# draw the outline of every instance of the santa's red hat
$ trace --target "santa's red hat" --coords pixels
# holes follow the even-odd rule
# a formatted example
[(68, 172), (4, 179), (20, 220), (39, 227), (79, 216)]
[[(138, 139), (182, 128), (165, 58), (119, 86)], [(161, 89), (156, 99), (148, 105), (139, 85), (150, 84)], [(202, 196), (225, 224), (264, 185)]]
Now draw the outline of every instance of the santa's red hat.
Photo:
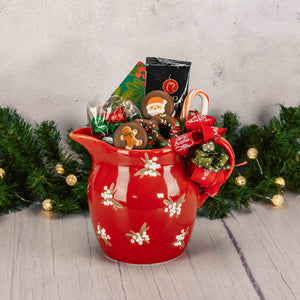
[(153, 97), (149, 99), (147, 103), (147, 106), (154, 104), (166, 104), (167, 102), (168, 101), (160, 97)]

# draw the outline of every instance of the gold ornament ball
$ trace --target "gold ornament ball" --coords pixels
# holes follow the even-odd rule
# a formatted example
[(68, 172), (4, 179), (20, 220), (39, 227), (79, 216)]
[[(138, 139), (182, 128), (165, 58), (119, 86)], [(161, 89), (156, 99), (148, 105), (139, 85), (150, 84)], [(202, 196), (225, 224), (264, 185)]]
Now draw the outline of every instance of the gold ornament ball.
[(235, 181), (236, 185), (240, 186), (244, 186), (246, 183), (246, 178), (243, 176), (239, 176), (235, 178)]
[(283, 196), (279, 194), (276, 195), (275, 194), (271, 200), (272, 202), (275, 206), (281, 206), (284, 202), (285, 201)]
[(46, 199), (42, 202), (42, 206), (44, 210), (49, 211), (52, 209), (52, 200), (50, 199)]
[(258, 150), (255, 148), (249, 148), (247, 152), (247, 155), (249, 159), (256, 159), (256, 158), (258, 154)]
[(77, 182), (77, 177), (75, 175), (71, 174), (67, 176), (66, 179), (66, 183), (70, 186), (74, 186)]
[(1, 168), (0, 169), (0, 178), (3, 179), (5, 175), (5, 170)]
[(62, 165), (62, 163), (61, 165), (60, 163), (56, 165), (56, 172), (59, 174), (63, 174), (65, 171)]
[(285, 182), (284, 178), (280, 177), (279, 177), (277, 178), (276, 178), (274, 182), (278, 185), (282, 186), (283, 187), (284, 187), (286, 183)]

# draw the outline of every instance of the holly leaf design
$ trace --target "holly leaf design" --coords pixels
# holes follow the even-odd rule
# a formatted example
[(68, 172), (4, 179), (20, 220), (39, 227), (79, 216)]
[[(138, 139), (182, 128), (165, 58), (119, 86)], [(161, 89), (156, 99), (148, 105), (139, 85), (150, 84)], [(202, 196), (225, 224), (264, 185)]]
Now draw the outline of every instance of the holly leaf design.
[(121, 92), (121, 85), (119, 86), (118, 87), (114, 92), (114, 93), (111, 95), (120, 96)]
[(168, 206), (173, 204), (173, 202), (170, 198), (171, 201), (169, 201), (166, 199), (163, 200), (164, 204)]
[(141, 235), (145, 232), (143, 231), (147, 231), (150, 227), (147, 227), (146, 221), (142, 226), (140, 230), (140, 235)]
[(147, 170), (147, 168), (144, 168), (140, 170), (135, 173), (134, 176), (136, 176), (140, 175), (140, 178), (143, 178), (145, 174), (145, 173)]
[(183, 194), (179, 200), (178, 199), (177, 205), (182, 203), (185, 202), (185, 198), (184, 200), (185, 196), (185, 194)]
[(114, 183), (112, 183), (110, 187), (110, 194), (114, 194), (116, 191), (116, 189), (114, 189)]
[[(133, 99), (134, 97), (134, 92), (131, 90), (129, 89), (123, 92), (121, 96), (125, 99), (128, 100), (135, 100)], [(131, 101), (134, 102), (136, 101)]]
[[(145, 88), (142, 80), (138, 78), (134, 78), (133, 82), (127, 82), (126, 84), (126, 88), (129, 89), (125, 92), (129, 92), (130, 90), (131, 94), (130, 95), (134, 103), (135, 103), (139, 102), (142, 97), (143, 97), (145, 92)], [(122, 96), (125, 98), (124, 93)]]
[(112, 246), (110, 242), (106, 239), (103, 239), (106, 245)]
[(138, 65), (135, 65), (135, 66), (128, 75), (129, 76), (133, 76), (134, 78), (137, 71)]
[(185, 237), (189, 232), (189, 227), (187, 227), (187, 229), (185, 233)]
[(123, 207), (120, 203), (113, 199), (111, 199), (111, 200), (113, 204), (113, 206), (116, 210), (118, 208), (122, 208)]
[(130, 236), (131, 237), (137, 235), (134, 233), (126, 233), (126, 236)]
[(147, 161), (145, 161), (142, 159), (145, 163), (148, 163), (149, 161), (149, 157), (148, 153), (145, 153), (145, 160)]

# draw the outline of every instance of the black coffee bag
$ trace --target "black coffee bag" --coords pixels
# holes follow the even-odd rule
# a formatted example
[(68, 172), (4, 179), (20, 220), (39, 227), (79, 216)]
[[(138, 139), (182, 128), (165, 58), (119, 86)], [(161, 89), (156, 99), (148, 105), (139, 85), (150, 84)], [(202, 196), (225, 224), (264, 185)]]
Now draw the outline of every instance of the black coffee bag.
[(189, 76), (191, 62), (174, 60), (162, 58), (152, 57), (146, 57), (146, 94), (151, 91), (156, 90), (162, 90), (168, 93), (172, 96), (174, 102), (175, 108), (175, 116), (179, 116), (182, 106), (184, 100), (188, 92)]

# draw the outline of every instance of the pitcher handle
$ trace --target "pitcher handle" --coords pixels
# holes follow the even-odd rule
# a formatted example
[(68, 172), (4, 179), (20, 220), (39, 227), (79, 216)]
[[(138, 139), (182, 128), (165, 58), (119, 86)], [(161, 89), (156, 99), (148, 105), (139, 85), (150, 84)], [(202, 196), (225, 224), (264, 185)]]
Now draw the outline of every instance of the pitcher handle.
[(228, 179), (232, 172), (235, 164), (235, 154), (233, 149), (229, 142), (224, 138), (220, 138), (214, 141), (214, 143), (220, 145), (225, 150), (229, 157), (228, 164), (233, 168), (228, 169), (226, 173), (226, 180)]
[[(228, 179), (232, 172), (235, 164), (235, 155), (232, 147), (227, 140), (222, 137), (214, 141), (214, 143), (219, 145), (225, 150), (229, 157), (229, 158), (228, 162), (231, 167), (232, 168), (228, 169), (221, 171), (221, 172), (225, 172), (225, 174), (223, 173), (225, 178), (221, 179), (221, 181), (215, 183), (209, 186), (202, 187), (202, 191), (199, 193), (198, 198), (197, 204), (198, 208), (201, 207), (201, 206), (208, 197), (209, 196), (213, 197), (216, 196), (219, 191), (220, 186), (225, 183), (227, 179)], [(203, 173), (202, 168), (198, 168), (197, 166), (193, 164), (189, 164), (189, 166), (187, 172), (187, 178), (195, 182), (200, 183), (199, 180), (201, 177)]]

